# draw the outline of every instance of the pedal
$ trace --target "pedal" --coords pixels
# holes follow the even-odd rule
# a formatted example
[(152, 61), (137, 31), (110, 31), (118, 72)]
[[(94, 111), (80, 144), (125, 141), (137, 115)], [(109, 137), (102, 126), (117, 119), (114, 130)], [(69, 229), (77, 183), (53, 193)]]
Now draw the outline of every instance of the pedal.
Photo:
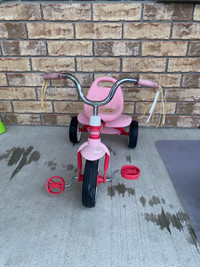
[(124, 165), (121, 169), (121, 174), (124, 179), (133, 180), (135, 180), (139, 178), (140, 174), (140, 169), (138, 167), (131, 165)]
[(49, 193), (54, 194), (60, 194), (64, 191), (65, 187), (65, 182), (63, 178), (61, 177), (55, 176), (48, 179), (46, 186), (47, 189)]

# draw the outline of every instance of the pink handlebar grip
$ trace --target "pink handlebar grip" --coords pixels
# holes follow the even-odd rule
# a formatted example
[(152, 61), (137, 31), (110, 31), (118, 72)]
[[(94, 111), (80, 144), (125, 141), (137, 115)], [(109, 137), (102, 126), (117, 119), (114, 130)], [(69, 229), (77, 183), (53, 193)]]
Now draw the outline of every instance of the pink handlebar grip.
[(138, 85), (140, 85), (154, 88), (158, 88), (159, 83), (157, 82), (152, 81), (143, 79), (141, 79), (139, 77), (138, 81)]
[(62, 75), (64, 72), (63, 71), (59, 72), (45, 73), (43, 75), (43, 79), (46, 80), (63, 80)]

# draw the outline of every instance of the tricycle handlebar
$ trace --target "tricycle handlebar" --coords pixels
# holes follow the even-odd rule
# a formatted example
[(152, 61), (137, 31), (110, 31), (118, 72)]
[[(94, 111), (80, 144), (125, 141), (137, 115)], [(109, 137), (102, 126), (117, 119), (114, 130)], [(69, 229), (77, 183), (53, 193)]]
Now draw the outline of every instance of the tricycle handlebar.
[(151, 80), (140, 79), (139, 77), (138, 82), (137, 84), (140, 85), (154, 88), (158, 88), (159, 85), (158, 82), (150, 81)]
[(80, 97), (81, 97), (82, 101), (88, 105), (89, 105), (93, 106), (94, 110), (94, 115), (96, 115), (99, 106), (103, 106), (110, 102), (114, 96), (117, 89), (122, 83), (126, 83), (128, 82), (140, 85), (156, 88), (158, 87), (158, 83), (156, 82), (151, 81), (147, 80), (139, 79), (139, 77), (133, 78), (123, 78), (115, 82), (111, 88), (109, 93), (107, 97), (104, 100), (100, 101), (92, 101), (85, 97), (82, 91), (81, 85), (80, 84), (76, 77), (69, 73), (67, 73), (63, 71), (59, 72), (55, 72), (49, 73), (50, 74), (44, 73), (43, 76), (44, 80), (56, 80), (54, 79), (64, 80), (68, 78), (74, 83), (76, 87)]

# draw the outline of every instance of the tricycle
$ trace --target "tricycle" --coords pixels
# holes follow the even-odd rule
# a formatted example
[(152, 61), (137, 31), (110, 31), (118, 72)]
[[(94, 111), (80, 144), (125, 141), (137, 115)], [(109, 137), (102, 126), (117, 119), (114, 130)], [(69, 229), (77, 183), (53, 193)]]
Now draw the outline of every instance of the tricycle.
[[(78, 176), (72, 178), (70, 183), (66, 185), (63, 178), (58, 176), (54, 176), (49, 179), (47, 183), (47, 189), (50, 194), (61, 194), (66, 187), (70, 187), (76, 178), (79, 182), (83, 182), (82, 187), (82, 202), (83, 206), (90, 208), (94, 207), (96, 202), (96, 195), (98, 184), (103, 183), (110, 182), (119, 171), (124, 179), (135, 180), (139, 178), (140, 174), (140, 170), (137, 166), (127, 165), (123, 166), (120, 170), (115, 170), (112, 174), (110, 178), (106, 178), (106, 173), (109, 165), (110, 153), (108, 148), (101, 142), (100, 133), (108, 134), (125, 135), (128, 137), (128, 148), (135, 148), (137, 144), (138, 134), (138, 122), (134, 120), (128, 115), (123, 115), (123, 110), (124, 100), (121, 85), (125, 83), (131, 83), (135, 85), (140, 85), (153, 88), (158, 88), (159, 86), (158, 82), (141, 79), (137, 76), (133, 78), (123, 78), (119, 80), (109, 77), (101, 77), (95, 80), (88, 91), (87, 97), (83, 94), (81, 86), (78, 80), (72, 74), (63, 71), (59, 72), (47, 73), (43, 74), (44, 81), (43, 94), (44, 96), (47, 86), (48, 80), (62, 80), (69, 79), (74, 83), (80, 97), (84, 104), (84, 110), (77, 116), (72, 117), (69, 129), (69, 139), (74, 144), (79, 143), (82, 132), (88, 132), (89, 134), (88, 140), (79, 147), (77, 152)], [(99, 175), (99, 160), (104, 158), (104, 166), (103, 175)], [(112, 84), (111, 88), (106, 86), (100, 87), (99, 84), (105, 82), (113, 83)], [(83, 174), (82, 172), (82, 157), (86, 159)], [(129, 131), (125, 131), (127, 127), (129, 127)]]

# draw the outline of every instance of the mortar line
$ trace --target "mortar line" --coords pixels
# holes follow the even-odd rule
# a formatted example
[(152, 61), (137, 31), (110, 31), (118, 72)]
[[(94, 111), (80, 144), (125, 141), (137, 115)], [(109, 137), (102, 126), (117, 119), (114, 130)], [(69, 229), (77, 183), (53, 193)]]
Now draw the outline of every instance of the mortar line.
[(144, 12), (144, 3), (142, 3), (141, 14), (141, 16), (140, 21), (143, 22), (144, 22), (143, 18)]
[(124, 36), (124, 22), (122, 22), (121, 29), (122, 29), (121, 34), (121, 40), (123, 40)]
[[(45, 125), (43, 122), (43, 117), (44, 113), (40, 113), (39, 116), (40, 114), (40, 121), (41, 125)], [(45, 114), (46, 114), (46, 113), (45, 112)], [(51, 112), (51, 114), (52, 114), (52, 113)], [(53, 125), (52, 124), (52, 126), (53, 126)]]
[[(21, 24), (26, 23), (42, 23), (51, 24), (55, 23), (68, 24), (72, 24), (72, 22), (73, 21), (53, 20), (48, 20), (50, 21), (44, 20), (5, 20), (0, 20), (0, 23), (10, 23), (14, 24), (17, 23)], [(124, 20), (123, 22), (130, 24), (133, 23), (137, 24), (138, 23), (148, 23), (165, 24), (169, 24), (172, 22), (169, 20)], [(87, 24), (91, 23), (100, 24), (108, 24), (119, 23), (123, 21), (115, 20), (110, 21), (108, 20), (95, 21), (87, 20), (75, 20), (74, 22), (82, 24)], [(176, 20), (178, 21), (173, 21), (174, 24), (184, 23), (188, 24), (192, 23), (197, 24), (199, 24), (199, 21), (189, 20)]]
[(14, 106), (12, 101), (14, 100), (10, 100), (11, 107), (12, 109), (13, 114), (14, 112)]
[(46, 51), (46, 55), (43, 56), (48, 56), (49, 58), (49, 53), (48, 49), (49, 51), (48, 46), (48, 41), (46, 40), (44, 40), (45, 42)]
[(194, 15), (195, 5), (197, 4), (193, 4), (192, 17), (193, 22), (194, 20)]
[(170, 41), (173, 40), (175, 39), (172, 39), (172, 36), (174, 24), (172, 21), (170, 29), (169, 41), (170, 39)]
[[(187, 57), (189, 57), (190, 41), (192, 40), (188, 40), (187, 48), (186, 53), (185, 57), (186, 56)], [(194, 55), (193, 56), (194, 58)]]
[(95, 57), (95, 41), (93, 39), (92, 44), (92, 49), (93, 57)]
[(27, 25), (28, 24), (24, 23), (26, 35), (26, 39), (24, 40), (29, 40), (28, 32)]
[(75, 23), (73, 23), (73, 32), (74, 38), (71, 40), (76, 40), (76, 30)]
[(93, 3), (90, 4), (91, 12), (91, 22), (95, 21), (93, 19)]
[(4, 56), (2, 45), (2, 42), (0, 42), (0, 48), (1, 56)]
[(166, 58), (166, 62), (165, 69), (165, 73), (169, 72), (168, 71), (169, 58), (167, 56)]
[(41, 15), (41, 19), (44, 20), (44, 16), (42, 4), (40, 2), (40, 9)]

